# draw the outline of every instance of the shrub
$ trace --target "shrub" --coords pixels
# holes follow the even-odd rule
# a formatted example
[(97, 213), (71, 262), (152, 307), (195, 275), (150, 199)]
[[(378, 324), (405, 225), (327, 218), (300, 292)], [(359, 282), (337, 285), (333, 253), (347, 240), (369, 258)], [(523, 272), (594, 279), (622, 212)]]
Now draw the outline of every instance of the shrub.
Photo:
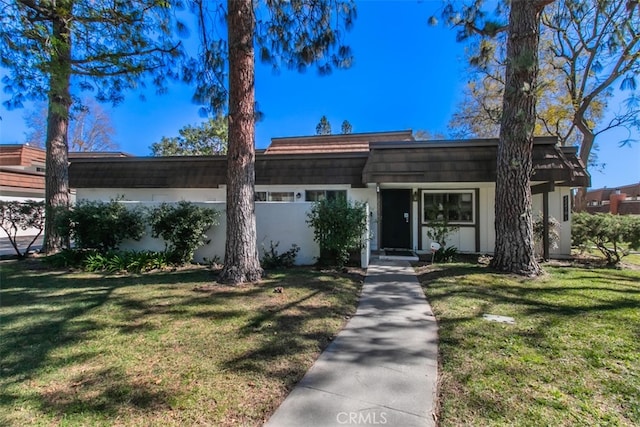
[(446, 240), (449, 235), (459, 229), (459, 227), (450, 225), (446, 220), (438, 220), (434, 221), (430, 221), (426, 233), (428, 238), (437, 243), (440, 244), (440, 248), (432, 254), (432, 262), (449, 263), (453, 261), (458, 252), (457, 247), (451, 246), (446, 248)]
[(102, 252), (97, 250), (69, 249), (65, 249), (62, 251), (46, 258), (46, 262), (54, 267), (63, 268), (76, 268), (91, 272), (123, 272), (138, 273), (152, 270), (165, 268), (169, 266), (166, 253), (162, 252), (142, 251), (138, 252), (134, 251), (112, 251)]
[(349, 261), (351, 251), (363, 248), (363, 235), (366, 230), (366, 212), (365, 205), (359, 202), (353, 203), (348, 201), (344, 198), (337, 198), (333, 200), (323, 200), (314, 204), (308, 215), (307, 223), (314, 228), (314, 240), (319, 243), (321, 255), (319, 259), (321, 263), (343, 266)]
[(48, 264), (55, 268), (83, 268), (83, 264), (86, 258), (91, 254), (99, 252), (95, 250), (87, 250), (66, 248), (61, 251), (52, 255), (49, 255), (45, 260)]
[(458, 250), (455, 246), (451, 246), (446, 248), (442, 245), (433, 255), (433, 262), (444, 263), (448, 263), (453, 262), (458, 252)]
[(144, 234), (145, 230), (144, 213), (139, 209), (129, 209), (117, 200), (112, 200), (108, 202), (81, 200), (72, 208), (57, 216), (60, 222), (58, 224), (61, 234), (68, 236), (73, 240), (77, 248), (84, 249), (96, 249), (105, 251), (117, 249), (121, 242), (126, 239), (139, 240)]
[(619, 263), (621, 259), (629, 253), (629, 249), (636, 249), (640, 248), (640, 217), (628, 215), (596, 214), (582, 213), (574, 213), (572, 223), (572, 237), (574, 245), (584, 248), (591, 243), (606, 257), (608, 265), (615, 265)]
[(95, 272), (118, 272), (139, 273), (157, 269), (167, 268), (169, 264), (166, 253), (161, 252), (143, 251), (139, 252), (133, 251), (127, 251), (121, 252), (115, 251), (111, 251), (106, 253), (93, 252), (88, 254), (81, 267), (86, 271)]
[[(45, 206), (44, 202), (30, 200), (22, 202), (14, 201), (0, 201), (0, 227), (4, 230), (8, 237), (11, 244), (20, 259), (27, 255), (32, 245), (44, 230)], [(21, 252), (17, 241), (17, 234), (19, 230), (25, 231), (29, 229), (36, 229), (37, 233), (28, 244), (24, 252)]]
[(148, 221), (151, 226), (153, 237), (162, 237), (165, 242), (170, 261), (179, 264), (189, 263), (193, 258), (195, 250), (207, 242), (208, 238), (205, 232), (218, 223), (219, 212), (213, 209), (200, 207), (190, 202), (182, 201), (175, 204), (164, 203), (158, 207), (151, 210)]
[(263, 251), (264, 255), (261, 261), (261, 266), (266, 269), (287, 268), (292, 267), (295, 263), (296, 257), (301, 248), (295, 244), (287, 251), (281, 254), (278, 253), (277, 248), (279, 246), (279, 242), (274, 243), (273, 241), (270, 241), (270, 249), (268, 250), (263, 247)]

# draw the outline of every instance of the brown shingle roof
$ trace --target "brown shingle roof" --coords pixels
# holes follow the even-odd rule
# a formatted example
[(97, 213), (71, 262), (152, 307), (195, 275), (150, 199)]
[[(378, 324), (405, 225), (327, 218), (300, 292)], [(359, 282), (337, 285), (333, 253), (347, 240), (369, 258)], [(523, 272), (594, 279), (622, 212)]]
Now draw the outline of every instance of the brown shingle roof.
[[(226, 183), (226, 156), (182, 156), (177, 157), (113, 158), (78, 158), (72, 159), (69, 171), (71, 188), (215, 188)], [(255, 171), (257, 185), (346, 184), (362, 187), (361, 172), (366, 162), (368, 153), (350, 153), (307, 155), (294, 154), (288, 155), (256, 155)]]
[[(399, 183), (456, 182), (495, 182), (497, 140), (474, 140), (473, 141), (421, 142), (400, 141), (385, 143), (371, 143), (371, 151), (328, 153), (291, 154), (256, 153), (256, 185), (348, 184), (354, 187), (361, 187), (368, 183), (394, 182)], [(225, 156), (182, 156), (180, 157), (78, 158), (72, 159), (69, 172), (71, 188), (213, 188), (226, 184), (226, 167), (227, 161)], [(553, 139), (538, 138), (534, 146), (534, 159), (535, 171), (532, 181), (552, 181), (562, 185), (579, 186), (588, 185), (590, 178), (575, 155), (575, 149), (566, 149), (555, 146)]]
[(365, 152), (369, 151), (369, 143), (383, 141), (413, 141), (413, 134), (411, 130), (398, 131), (367, 133), (304, 136), (279, 138), (272, 138), (272, 142), (265, 152), (267, 154), (302, 154), (325, 153), (350, 152)]
[[(384, 182), (397, 183), (460, 182), (493, 182), (496, 178), (496, 161), (498, 140), (494, 139), (487, 140), (439, 141), (400, 143), (372, 143), (370, 156), (363, 171), (363, 181), (369, 183), (380, 183)], [(590, 179), (585, 169), (575, 155), (575, 149), (556, 147), (554, 138), (536, 138), (533, 151), (534, 173), (531, 181), (551, 181), (566, 185), (577, 186), (588, 185)]]

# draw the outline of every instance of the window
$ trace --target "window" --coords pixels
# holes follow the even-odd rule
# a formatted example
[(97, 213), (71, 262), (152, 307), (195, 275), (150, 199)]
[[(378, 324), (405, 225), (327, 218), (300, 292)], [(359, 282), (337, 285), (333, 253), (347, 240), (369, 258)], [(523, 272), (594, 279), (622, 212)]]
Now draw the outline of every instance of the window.
[(423, 192), (423, 222), (436, 221), (446, 221), (451, 223), (474, 224), (474, 193), (470, 191), (442, 192), (430, 192)]
[(295, 197), (293, 192), (276, 192), (256, 191), (255, 194), (254, 200), (258, 202), (263, 202), (267, 201), (272, 202), (293, 202)]
[(315, 202), (325, 200), (335, 200), (339, 198), (346, 200), (347, 194), (346, 190), (305, 190), (305, 200), (309, 202)]

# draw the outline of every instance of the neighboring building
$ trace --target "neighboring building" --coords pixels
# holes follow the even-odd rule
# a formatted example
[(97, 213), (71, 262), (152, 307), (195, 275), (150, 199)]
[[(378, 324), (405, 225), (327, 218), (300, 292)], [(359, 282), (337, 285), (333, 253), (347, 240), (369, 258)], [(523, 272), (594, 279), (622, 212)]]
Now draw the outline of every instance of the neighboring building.
[(0, 145), (0, 200), (43, 200), (45, 193), (45, 150), (27, 145), (13, 144), (9, 145)]
[[(300, 262), (311, 262), (318, 252), (312, 232), (306, 223), (306, 215), (313, 201), (345, 194), (348, 199), (367, 203), (370, 209), (371, 249), (402, 248), (429, 253), (431, 242), (427, 234), (430, 222), (444, 218), (459, 229), (449, 237), (447, 244), (467, 253), (492, 253), (495, 241), (494, 219), (497, 140), (433, 141), (413, 141), (410, 131), (316, 136), (292, 138), (274, 138), (269, 148), (256, 154), (256, 211), (259, 242), (279, 241), (284, 252), (293, 242), (301, 247)], [(226, 156), (184, 157), (72, 158), (70, 169), (70, 183), (80, 199), (109, 200), (119, 196), (130, 202), (152, 203), (185, 200), (210, 204), (224, 209), (226, 197)], [(535, 138), (532, 184), (534, 213), (556, 218), (562, 225), (557, 249), (547, 247), (548, 254), (558, 257), (570, 255), (571, 187), (589, 186), (590, 178), (573, 147), (559, 147), (553, 137)], [(218, 239), (199, 256), (224, 256), (224, 239)], [(223, 236), (224, 222), (217, 236)], [(140, 245), (153, 244), (147, 240)]]
[(585, 199), (586, 201), (586, 211), (590, 213), (608, 213), (624, 215), (632, 214), (633, 215), (640, 215), (640, 183), (627, 185), (613, 188), (604, 188), (591, 190), (587, 191)]

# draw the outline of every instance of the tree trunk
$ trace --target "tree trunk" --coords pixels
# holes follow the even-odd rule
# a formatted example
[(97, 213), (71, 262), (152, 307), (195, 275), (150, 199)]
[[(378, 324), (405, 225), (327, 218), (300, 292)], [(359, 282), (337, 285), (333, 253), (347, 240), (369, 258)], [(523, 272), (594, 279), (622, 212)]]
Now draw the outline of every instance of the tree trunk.
[(496, 235), (495, 252), (491, 266), (497, 270), (530, 276), (538, 275), (541, 271), (535, 255), (532, 220), (532, 202), (530, 180), (533, 171), (532, 160), (535, 114), (540, 14), (544, 4), (527, 0), (517, 0), (511, 2), (507, 48), (507, 61), (500, 136), (498, 149), (495, 208), (495, 227)]
[(253, 4), (251, 0), (228, 0), (229, 83), (229, 128), (227, 179), (227, 226), (224, 267), (219, 278), (221, 282), (230, 283), (254, 282), (262, 277), (257, 248), (257, 240), (254, 195), (255, 173), (255, 151), (254, 147), (255, 129), (254, 56), (253, 44), (255, 27), (255, 18), (253, 12)]
[[(591, 128), (587, 124), (584, 119), (584, 114), (581, 114), (581, 117), (575, 119), (576, 126), (580, 131), (582, 135), (582, 140), (579, 153), (579, 158), (588, 169), (589, 159), (595, 140), (595, 136)], [(586, 210), (586, 187), (579, 187), (574, 199), (574, 210), (578, 212)]]
[(56, 225), (56, 216), (60, 209), (68, 208), (69, 204), (68, 147), (67, 143), (69, 119), (69, 113), (71, 104), (70, 87), (71, 65), (71, 46), (70, 29), (67, 21), (59, 15), (53, 19), (52, 39), (55, 43), (51, 58), (50, 71), (50, 89), (48, 95), (48, 106), (46, 150), (45, 207), (45, 229), (43, 247), (43, 252), (48, 254), (57, 252), (63, 247), (64, 237), (59, 234)]

